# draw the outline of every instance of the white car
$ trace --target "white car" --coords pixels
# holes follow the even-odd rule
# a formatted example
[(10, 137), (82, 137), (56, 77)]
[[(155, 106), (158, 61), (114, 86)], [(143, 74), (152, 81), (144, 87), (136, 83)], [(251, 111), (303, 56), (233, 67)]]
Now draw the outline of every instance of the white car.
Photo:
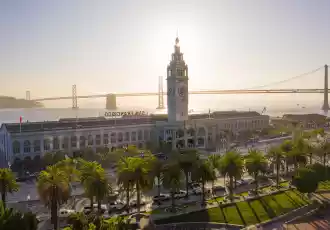
[(66, 218), (70, 216), (70, 215), (75, 213), (75, 210), (65, 209), (60, 209), (59, 212), (59, 217), (62, 218)]
[(177, 192), (175, 192), (174, 197), (177, 199), (184, 198), (186, 196), (186, 192), (182, 190), (181, 190)]
[(157, 195), (153, 197), (153, 201), (155, 202), (169, 200), (170, 198), (171, 197), (167, 194), (160, 194), (159, 196)]

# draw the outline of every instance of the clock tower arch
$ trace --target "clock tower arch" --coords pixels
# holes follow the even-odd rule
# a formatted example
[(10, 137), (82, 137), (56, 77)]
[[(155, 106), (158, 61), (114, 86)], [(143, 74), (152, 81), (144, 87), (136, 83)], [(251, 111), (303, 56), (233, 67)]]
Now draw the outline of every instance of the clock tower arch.
[(171, 60), (167, 68), (167, 98), (168, 120), (170, 122), (175, 122), (184, 121), (188, 120), (188, 68), (183, 58), (183, 54), (180, 50), (179, 38), (177, 37), (175, 41), (174, 52), (171, 56)]

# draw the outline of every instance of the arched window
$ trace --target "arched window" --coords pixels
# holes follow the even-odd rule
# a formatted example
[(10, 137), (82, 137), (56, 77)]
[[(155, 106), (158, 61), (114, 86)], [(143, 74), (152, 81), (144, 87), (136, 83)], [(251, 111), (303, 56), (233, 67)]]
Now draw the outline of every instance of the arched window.
[(116, 143), (116, 133), (114, 132), (115, 133), (111, 133), (111, 143)]
[(131, 141), (136, 141), (136, 132), (132, 132), (131, 137)]
[(25, 140), (24, 143), (24, 153), (30, 153), (31, 149), (31, 144), (29, 140)]
[(120, 131), (120, 133), (118, 133), (118, 135), (117, 139), (119, 143), (123, 141), (123, 135)]
[(101, 143), (101, 135), (96, 135), (95, 141), (96, 145), (100, 145)]
[(143, 139), (143, 135), (142, 130), (139, 130), (138, 133), (138, 139), (139, 141)]
[(149, 140), (149, 130), (144, 130), (144, 140)]
[(125, 132), (124, 140), (125, 142), (129, 142), (130, 140), (130, 133), (129, 132)]
[(40, 144), (40, 140), (34, 140), (33, 144), (34, 148), (34, 152), (39, 152), (41, 149)]
[(79, 143), (79, 147), (82, 148), (86, 147), (86, 138), (84, 136), (80, 136)]
[(77, 146), (77, 137), (75, 136), (71, 136), (71, 147), (76, 148)]
[(69, 147), (69, 137), (65, 136), (63, 139), (62, 149), (63, 148), (64, 149), (68, 149)]
[(53, 140), (53, 148), (54, 150), (58, 150), (59, 148), (59, 141), (58, 137), (54, 137)]
[(93, 138), (92, 134), (91, 136), (90, 134), (88, 137), (88, 146), (92, 146), (94, 141)]
[(45, 151), (49, 151), (50, 149), (50, 145), (51, 141), (48, 139), (44, 139), (44, 149)]
[(15, 154), (19, 154), (20, 152), (20, 142), (18, 141), (14, 141), (12, 145), (14, 155)]
[(103, 137), (103, 139), (104, 145), (108, 145), (109, 141), (109, 137), (108, 134), (104, 134)]

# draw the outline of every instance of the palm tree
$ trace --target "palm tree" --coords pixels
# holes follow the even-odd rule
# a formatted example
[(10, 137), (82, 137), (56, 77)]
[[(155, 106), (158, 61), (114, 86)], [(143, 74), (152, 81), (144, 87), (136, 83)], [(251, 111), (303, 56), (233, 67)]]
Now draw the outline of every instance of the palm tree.
[(282, 150), (284, 157), (285, 155), (285, 161), (286, 171), (287, 175), (289, 171), (288, 169), (289, 165), (293, 164), (294, 162), (293, 157), (292, 159), (292, 155), (291, 153), (294, 147), (293, 144), (294, 143), (290, 140), (285, 140), (280, 146), (281, 152)]
[(128, 161), (128, 158), (126, 157), (122, 157), (118, 162), (117, 174), (118, 174), (117, 180), (117, 184), (126, 191), (126, 204), (127, 212), (129, 212), (130, 196), (130, 192), (131, 192), (133, 188), (132, 177), (132, 173), (133, 173)]
[(327, 158), (327, 157), (330, 152), (330, 143), (325, 141), (324, 141), (322, 142), (321, 143), (321, 144), (318, 150), (318, 152), (319, 156), (323, 158), (323, 164), (324, 168), (326, 166)]
[(50, 166), (40, 173), (38, 178), (37, 187), (38, 193), (42, 201), (49, 208), (51, 212), (51, 219), (55, 230), (57, 230), (58, 226), (58, 209), (60, 205), (64, 203), (69, 199), (70, 195), (69, 180), (65, 172), (58, 167), (54, 166)]
[(278, 188), (279, 186), (279, 178), (281, 166), (282, 166), (284, 157), (283, 154), (282, 150), (278, 147), (271, 147), (268, 152), (266, 157), (269, 159), (272, 164), (276, 166), (276, 184)]
[(18, 185), (16, 182), (15, 176), (13, 172), (9, 169), (5, 168), (1, 168), (0, 171), (0, 188), (1, 198), (5, 209), (6, 207), (6, 197), (7, 193), (12, 193), (18, 191)]
[(91, 205), (91, 209), (93, 210), (94, 198), (95, 196), (98, 206), (98, 210), (100, 214), (101, 208), (101, 201), (105, 198), (108, 193), (108, 182), (105, 176), (105, 172), (101, 165), (94, 161), (95, 162), (87, 162), (82, 166), (81, 171), (81, 182), (84, 188), (86, 193), (90, 197)]
[(214, 169), (210, 161), (206, 160), (200, 160), (194, 168), (194, 169), (192, 172), (192, 176), (194, 179), (194, 181), (197, 181), (201, 183), (202, 191), (202, 201), (204, 205), (205, 199), (205, 183), (207, 182), (214, 181), (216, 177)]
[(129, 157), (127, 160), (131, 173), (130, 175), (132, 176), (131, 179), (132, 184), (135, 185), (136, 192), (137, 198), (137, 211), (138, 215), (137, 217), (137, 221), (139, 221), (141, 194), (141, 190), (146, 190), (146, 189), (151, 187), (152, 183), (151, 181), (153, 177), (149, 175), (152, 169), (151, 160), (151, 159), (142, 158), (134, 157)]
[[(78, 169), (78, 163), (79, 163), (76, 159), (68, 158), (66, 159), (61, 161), (57, 163), (56, 164), (57, 167), (59, 167), (66, 173), (69, 180), (70, 185), (70, 189), (73, 189), (73, 187), (72, 183), (79, 181), (80, 177), (80, 172)], [(75, 198), (73, 195), (73, 201), (75, 204)]]
[(240, 178), (243, 173), (244, 163), (239, 153), (235, 151), (232, 151), (228, 152), (222, 157), (220, 161), (219, 170), (222, 175), (230, 177), (229, 178), (229, 196), (232, 201), (233, 197), (233, 182), (235, 178)]
[[(185, 176), (186, 195), (187, 199), (189, 195), (188, 190), (189, 192), (189, 173), (191, 173), (194, 165), (198, 160), (198, 154), (196, 150), (187, 150), (180, 153), (174, 153), (173, 157), (174, 156), (177, 156), (178, 160), (179, 166), (183, 172)], [(173, 158), (172, 160), (174, 160)]]
[(163, 170), (163, 166), (164, 168), (163, 162), (158, 159), (155, 159), (152, 164), (152, 172), (154, 176), (157, 180), (157, 195), (160, 196), (161, 190), (162, 176)]
[(254, 177), (256, 186), (255, 190), (256, 194), (258, 192), (259, 176), (261, 174), (266, 172), (267, 170), (267, 160), (263, 153), (257, 150), (250, 150), (248, 154), (245, 159), (245, 166), (249, 174)]
[(181, 186), (181, 184), (182, 172), (179, 166), (176, 162), (170, 162), (165, 166), (164, 171), (163, 180), (163, 184), (164, 188), (170, 190), (172, 205), (171, 204), (173, 213), (175, 210), (175, 193), (179, 191)]
[(214, 180), (212, 180), (212, 192), (214, 188), (214, 182), (217, 178), (216, 176), (216, 172), (220, 165), (220, 162), (221, 156), (217, 154), (212, 154), (208, 156), (208, 160), (210, 164), (211, 165), (213, 170), (214, 170), (215, 176)]

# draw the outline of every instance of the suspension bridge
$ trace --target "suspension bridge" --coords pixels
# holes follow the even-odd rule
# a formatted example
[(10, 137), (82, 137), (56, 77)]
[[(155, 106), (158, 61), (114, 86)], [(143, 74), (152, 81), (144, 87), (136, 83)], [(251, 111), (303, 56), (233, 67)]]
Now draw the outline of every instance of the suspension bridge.
[[(329, 91), (328, 86), (328, 66), (326, 65), (300, 75), (289, 78), (285, 80), (274, 82), (268, 84), (245, 89), (241, 89), (219, 90), (221, 89), (203, 90), (189, 91), (189, 94), (196, 95), (204, 95), (227, 94), (320, 94), (320, 93), (324, 94), (324, 99), (322, 109), (327, 111), (330, 109), (329, 105), (328, 96)], [(164, 97), (167, 93), (164, 91), (163, 84), (163, 78), (159, 76), (158, 92), (113, 93), (102, 94), (82, 95), (77, 95), (77, 89), (76, 85), (72, 85), (72, 95), (67, 96), (40, 98), (31, 99), (30, 91), (26, 91), (26, 100), (29, 100), (37, 102), (47, 101), (64, 100), (72, 100), (72, 108), (74, 109), (78, 108), (78, 99), (95, 98), (106, 98), (106, 109), (112, 110), (118, 108), (116, 103), (117, 97), (137, 97), (154, 96), (158, 96), (158, 109), (164, 109)], [(304, 76), (307, 76), (322, 70), (324, 71), (324, 84), (322, 88), (301, 89), (297, 88), (279, 89), (272, 88), (266, 89), (262, 89), (264, 88), (283, 83), (290, 81), (294, 79), (298, 79)]]

